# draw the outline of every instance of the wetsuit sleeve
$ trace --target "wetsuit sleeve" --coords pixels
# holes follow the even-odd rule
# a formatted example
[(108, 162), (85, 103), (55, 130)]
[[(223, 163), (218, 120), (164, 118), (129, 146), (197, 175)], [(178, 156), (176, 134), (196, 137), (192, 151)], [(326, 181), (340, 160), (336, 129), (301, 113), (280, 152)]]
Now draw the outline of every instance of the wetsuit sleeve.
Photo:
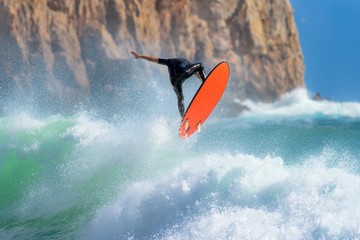
[(168, 59), (166, 59), (158, 58), (158, 64), (167, 65), (168, 65)]

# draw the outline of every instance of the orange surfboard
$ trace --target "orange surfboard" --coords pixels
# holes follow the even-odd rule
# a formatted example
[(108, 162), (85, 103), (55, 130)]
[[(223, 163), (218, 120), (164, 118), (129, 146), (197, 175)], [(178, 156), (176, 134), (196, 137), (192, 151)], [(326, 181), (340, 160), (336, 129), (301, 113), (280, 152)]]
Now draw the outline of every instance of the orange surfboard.
[(201, 126), (205, 121), (211, 113), (217, 104), (221, 97), (227, 85), (228, 80), (230, 71), (227, 62), (223, 61), (216, 66), (210, 73), (195, 95), (190, 104), (186, 112), (181, 124), (179, 132), (179, 136), (182, 138), (187, 138), (197, 130), (200, 131)]

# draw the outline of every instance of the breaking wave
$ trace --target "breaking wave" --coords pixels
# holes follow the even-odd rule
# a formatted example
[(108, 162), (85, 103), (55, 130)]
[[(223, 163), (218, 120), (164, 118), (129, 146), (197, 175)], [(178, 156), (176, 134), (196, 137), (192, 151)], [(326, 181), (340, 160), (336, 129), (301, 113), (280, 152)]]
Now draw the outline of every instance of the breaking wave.
[(202, 132), (184, 141), (177, 136), (179, 119), (164, 114), (129, 118), (122, 116), (107, 120), (99, 118), (94, 114), (85, 111), (69, 117), (58, 115), (42, 118), (23, 112), (14, 113), (0, 118), (0, 239), (230, 239), (360, 239), (360, 210), (357, 205), (360, 194), (360, 149), (360, 104), (312, 100), (304, 89), (298, 89), (272, 104), (245, 102), (250, 110), (233, 119), (210, 119), (203, 125)]

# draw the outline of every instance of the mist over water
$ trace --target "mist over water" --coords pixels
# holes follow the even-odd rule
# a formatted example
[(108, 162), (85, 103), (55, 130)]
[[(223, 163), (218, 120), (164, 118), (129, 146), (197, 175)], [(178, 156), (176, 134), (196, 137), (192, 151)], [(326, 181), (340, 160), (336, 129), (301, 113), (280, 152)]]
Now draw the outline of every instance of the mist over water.
[[(360, 149), (360, 103), (341, 103), (325, 101), (312, 101), (304, 89), (298, 89), (272, 104), (245, 102), (250, 110), (235, 118), (221, 119), (209, 118), (200, 132), (183, 141), (178, 136), (178, 128), (180, 123), (175, 94), (158, 79), (148, 85), (154, 94), (147, 97), (150, 111), (113, 115), (109, 118), (103, 118), (91, 111), (79, 110), (76, 114), (46, 116), (23, 110), (5, 114), (0, 119), (0, 239), (240, 239), (360, 239), (360, 209), (357, 204), (360, 194)], [(189, 83), (190, 92), (197, 87), (195, 81)]]

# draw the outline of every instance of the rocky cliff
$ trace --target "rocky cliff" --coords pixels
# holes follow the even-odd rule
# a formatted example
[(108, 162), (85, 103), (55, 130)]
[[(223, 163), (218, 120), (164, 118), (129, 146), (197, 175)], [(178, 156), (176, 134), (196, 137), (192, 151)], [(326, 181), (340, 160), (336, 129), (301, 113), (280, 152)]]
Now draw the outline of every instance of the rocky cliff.
[(143, 81), (138, 72), (144, 72), (149, 76), (166, 73), (153, 64), (142, 62), (135, 65), (129, 52), (131, 50), (158, 57), (184, 57), (194, 61), (202, 61), (208, 71), (220, 60), (227, 59), (231, 68), (231, 78), (223, 103), (233, 105), (234, 99), (241, 100), (247, 98), (264, 101), (274, 101), (281, 94), (300, 86), (304, 86), (303, 76), (304, 68), (298, 33), (294, 22), (293, 11), (288, 0), (178, 0), (174, 1), (164, 0), (0, 0), (0, 97), (3, 102), (15, 95), (29, 97), (35, 101), (48, 104), (57, 110), (70, 109), (78, 103), (106, 105), (111, 97), (125, 104), (131, 100), (129, 92), (133, 83)]

